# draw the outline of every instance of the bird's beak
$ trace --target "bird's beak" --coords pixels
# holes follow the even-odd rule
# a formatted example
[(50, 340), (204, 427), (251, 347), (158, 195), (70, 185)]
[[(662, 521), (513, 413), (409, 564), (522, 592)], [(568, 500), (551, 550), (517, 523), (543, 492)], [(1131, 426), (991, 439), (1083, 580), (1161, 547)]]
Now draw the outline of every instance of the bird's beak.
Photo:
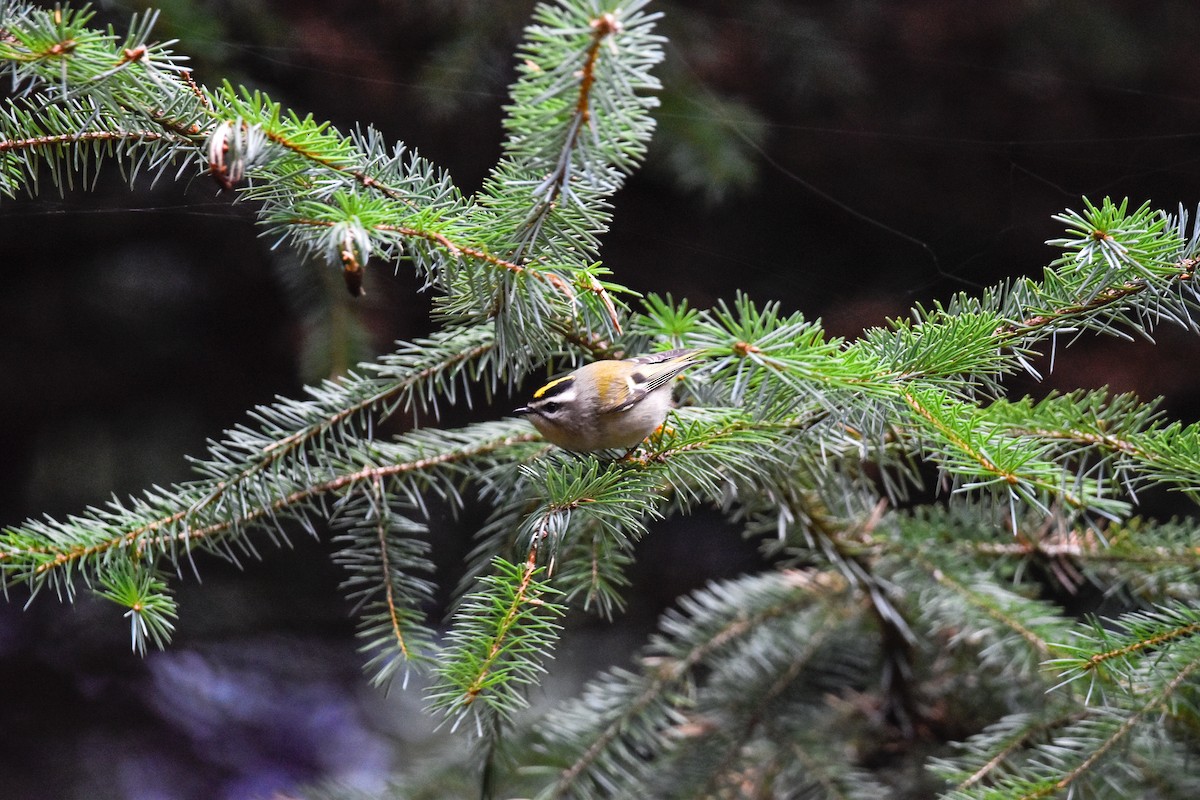
[(531, 408), (527, 406), (523, 406), (514, 410), (514, 414), (520, 416), (528, 414), (532, 412)]

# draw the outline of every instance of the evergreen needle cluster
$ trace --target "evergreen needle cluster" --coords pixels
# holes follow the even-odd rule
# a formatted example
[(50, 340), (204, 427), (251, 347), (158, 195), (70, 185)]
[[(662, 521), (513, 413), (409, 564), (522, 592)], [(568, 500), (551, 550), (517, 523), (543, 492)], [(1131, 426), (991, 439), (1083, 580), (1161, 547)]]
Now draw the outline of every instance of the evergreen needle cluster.
[[(649, 0), (560, 0), (539, 5), (520, 48), (501, 157), (479, 193), (465, 195), (441, 168), (369, 128), (345, 133), (250, 90), (201, 84), (170, 44), (152, 41), (153, 13), (135, 19), (125, 34), (94, 28), (90, 9), (0, 1), (0, 65), (16, 87), (0, 113), (0, 192), (8, 196), (84, 184), (107, 162), (131, 179), (210, 175), (256, 209), (263, 231), (343, 275), (353, 293), (364, 269), (412, 268), (435, 298), (437, 331), (295, 397), (257, 408), (195, 460), (195, 478), (57, 518), (14, 523), (0, 534), (1, 585), (70, 599), (87, 590), (124, 608), (136, 650), (168, 646), (177, 612), (171, 585), (193, 571), (197, 551), (240, 563), (301, 529), (336, 542), (369, 673), (381, 685), (415, 671), (427, 677), (429, 710), (483, 743), (479, 785), (494, 796), (880, 798), (1197, 797), (1200, 718), (1200, 553), (1192, 520), (1163, 523), (1136, 518), (1138, 491), (1155, 485), (1200, 496), (1200, 428), (1166, 419), (1153, 403), (1097, 390), (1033, 399), (1008, 397), (1004, 379), (1082, 335), (1147, 336), (1164, 321), (1196, 332), (1198, 228), (1187, 215), (1105, 199), (1062, 214), (1061, 254), (1042, 274), (916, 309), (849, 342), (829, 336), (817, 322), (747, 298), (701, 310), (666, 295), (633, 302), (597, 261), (612, 196), (646, 153), (663, 44)], [(768, 569), (684, 596), (631, 664), (596, 676), (577, 698), (531, 722), (525, 693), (542, 680), (569, 606), (611, 617), (622, 609), (636, 542), (662, 517), (716, 507), (761, 544)], [(710, 357), (689, 372), (670, 423), (628, 458), (576, 456), (549, 448), (521, 420), (503, 419), (452, 428), (429, 424), (386, 438), (375, 431), (390, 416), (436, 421), (438, 409), (509, 391), (534, 370), (675, 346), (702, 347)], [(432, 503), (440, 510), (485, 505), (491, 515), (477, 535), (451, 619), (430, 618), (435, 590), (427, 527)], [(1075, 618), (1058, 601), (1084, 587), (1114, 599), (1115, 619)], [(925, 767), (922, 777), (901, 779), (882, 763)], [(419, 793), (420, 776), (409, 776), (396, 796)]]

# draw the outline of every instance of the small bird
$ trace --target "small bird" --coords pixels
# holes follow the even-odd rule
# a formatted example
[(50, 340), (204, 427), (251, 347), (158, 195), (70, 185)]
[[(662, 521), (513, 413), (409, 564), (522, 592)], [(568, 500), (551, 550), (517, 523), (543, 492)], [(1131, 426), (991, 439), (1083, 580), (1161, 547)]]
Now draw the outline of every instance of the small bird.
[(672, 405), (672, 380), (682, 371), (699, 360), (703, 351), (696, 349), (677, 349), (628, 359), (596, 361), (551, 381), (537, 390), (528, 404), (515, 410), (516, 414), (526, 416), (547, 441), (571, 451), (588, 452), (621, 448), (631, 452), (663, 423)]

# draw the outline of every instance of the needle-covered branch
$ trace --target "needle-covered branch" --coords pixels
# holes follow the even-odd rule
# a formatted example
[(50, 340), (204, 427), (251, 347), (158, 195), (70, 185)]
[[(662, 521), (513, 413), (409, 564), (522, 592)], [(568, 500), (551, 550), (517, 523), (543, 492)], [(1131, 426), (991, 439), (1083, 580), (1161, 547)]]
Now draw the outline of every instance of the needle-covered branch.
[[(410, 266), (433, 297), (435, 331), (343, 376), (256, 408), (195, 461), (196, 478), (63, 518), (30, 520), (0, 532), (1, 585), (73, 598), (81, 586), (124, 608), (135, 650), (167, 644), (177, 615), (172, 583), (204, 568), (200, 553), (240, 562), (302, 529), (333, 540), (370, 674), (380, 685), (424, 670), (436, 713), (483, 739), (489, 754), (520, 743), (531, 689), (543, 681), (569, 603), (610, 617), (623, 608), (641, 543), (665, 516), (715, 511), (761, 546), (762, 572), (712, 584), (682, 599), (631, 669), (611, 669), (556, 711), (509, 771), (493, 758), (484, 786), (511, 785), (513, 796), (884, 796), (890, 775), (870, 765), (924, 757), (913, 742), (949, 732), (965, 740), (959, 755), (934, 762), (948, 797), (1032, 797), (1151, 785), (1161, 798), (1196, 796), (1195, 775), (1198, 556), (1195, 523), (1132, 519), (1143, 491), (1161, 486), (1200, 499), (1200, 425), (1168, 420), (1157, 403), (1101, 390), (1013, 399), (1008, 377), (1047, 371), (1079, 335), (1149, 338), (1164, 321), (1195, 332), (1200, 229), (1188, 216), (1106, 199), (1056, 217), (1067, 228), (1045, 273), (920, 306), (849, 341), (828, 335), (819, 321), (741, 295), (707, 310), (655, 295), (638, 305), (598, 259), (614, 196), (647, 152), (663, 45), (649, 0), (559, 0), (538, 5), (519, 51), (500, 159), (477, 194), (464, 193), (444, 169), (366, 126), (346, 133), (256, 92), (221, 83), (205, 89), (170, 46), (152, 41), (153, 14), (135, 17), (127, 35), (92, 28), (92, 11), (0, 1), (0, 71), (17, 86), (0, 111), (0, 195), (88, 186), (101, 163), (114, 163), (129, 179), (202, 176), (254, 207), (264, 234), (341, 273), (356, 296), (366, 268)], [(623, 453), (570, 454), (546, 445), (525, 422), (503, 416), (534, 372), (672, 347), (702, 348), (705, 356), (678, 379), (679, 408), (639, 448)], [(492, 513), (475, 538), (448, 631), (438, 627), (432, 519), (478, 505)], [(1071, 609), (1091, 594), (1130, 606), (1104, 623), (1079, 623)], [(491, 416), (450, 430), (439, 422), (448, 408)]]
[(537, 683), (546, 670), (543, 663), (558, 638), (560, 626), (557, 620), (566, 610), (554, 597), (560, 593), (542, 578), (543, 569), (538, 566), (535, 547), (521, 565), (495, 559), (492, 573), (481, 578), (479, 587), (464, 598), (446, 636), (448, 642), (434, 671), (436, 680), (428, 694), (431, 706), (451, 719), (455, 728), (470, 718), (479, 736), (494, 729), (496, 718), (508, 720), (528, 703), (521, 691)]

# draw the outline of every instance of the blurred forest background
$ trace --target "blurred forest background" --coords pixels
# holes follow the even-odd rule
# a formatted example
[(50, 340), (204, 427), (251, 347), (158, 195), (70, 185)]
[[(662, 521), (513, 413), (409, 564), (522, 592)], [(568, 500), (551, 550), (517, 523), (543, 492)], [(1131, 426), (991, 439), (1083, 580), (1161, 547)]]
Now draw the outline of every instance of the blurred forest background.
[[(849, 337), (913, 306), (1040, 270), (1056, 254), (1043, 243), (1061, 231), (1051, 214), (1106, 195), (1194, 213), (1200, 198), (1200, 5), (1192, 0), (995, 0), (985, 3), (932, 0), (699, 0), (659, 3), (668, 44), (658, 132), (646, 166), (619, 195), (603, 258), (618, 281), (640, 291), (671, 292), (702, 308), (741, 291), (824, 320), (832, 333)], [(255, 231), (251, 212), (207, 180), (139, 182), (132, 192), (110, 165), (93, 188), (0, 203), (3, 262), (0, 422), (0, 525), (44, 513), (59, 516), (189, 474), (186, 459), (251, 408), (428, 331), (427, 304), (404, 267), (370, 264), (365, 298), (349, 299), (336, 268), (299, 264)], [(210, 561), (180, 583), (181, 620), (175, 646), (142, 660), (131, 654), (119, 608), (97, 601), (66, 607), (45, 596), (26, 610), (19, 590), (0, 607), (0, 798), (167, 799), (263, 797), (327, 777), (371, 791), (447, 746), (419, 715), (419, 690), (381, 696), (366, 686), (328, 542), (296, 536), (291, 547), (238, 569)], [(157, 38), (179, 38), (200, 83), (241, 82), (344, 130), (370, 123), (448, 169), (465, 192), (476, 188), (499, 153), (501, 107), (532, 0), (164, 0)], [(715, 515), (670, 521), (643, 543), (628, 613), (612, 625), (580, 617), (560, 647), (545, 700), (572, 690), (599, 665), (596, 652), (623, 659), (673, 597), (706, 581), (756, 568), (755, 551)], [(1177, 330), (1161, 329), (1156, 344), (1087, 340), (1059, 357), (1044, 383), (1014, 382), (1016, 392), (1099, 386), (1167, 398), (1170, 412), (1191, 422), (1200, 408), (1199, 341)], [(477, 519), (440, 524), (433, 540), (450, 586)], [(100, 1), (101, 16), (122, 31), (142, 3)], [(500, 397), (492, 406), (451, 411), (450, 423), (505, 414), (517, 399)], [(1164, 515), (1177, 510), (1163, 499), (1149, 510)]]

